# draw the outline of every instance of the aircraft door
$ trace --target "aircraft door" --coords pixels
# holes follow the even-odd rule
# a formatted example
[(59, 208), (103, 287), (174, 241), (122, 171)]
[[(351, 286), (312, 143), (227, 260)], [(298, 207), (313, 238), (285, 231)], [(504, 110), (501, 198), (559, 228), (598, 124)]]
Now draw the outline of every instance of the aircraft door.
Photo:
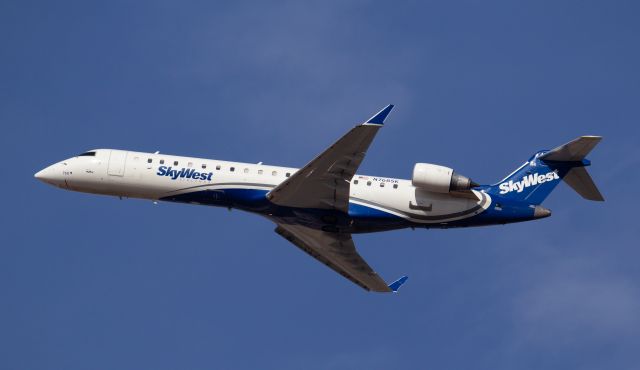
[(108, 175), (113, 176), (120, 176), (120, 177), (124, 176), (126, 161), (128, 152), (119, 150), (111, 150), (108, 167)]

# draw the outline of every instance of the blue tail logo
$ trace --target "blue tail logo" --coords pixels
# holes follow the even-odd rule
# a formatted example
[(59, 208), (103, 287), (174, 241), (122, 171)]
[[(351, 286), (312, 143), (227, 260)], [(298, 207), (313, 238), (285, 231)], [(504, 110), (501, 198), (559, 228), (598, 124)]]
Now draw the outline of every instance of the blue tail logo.
[(537, 173), (530, 174), (522, 178), (522, 180), (518, 181), (509, 180), (508, 182), (504, 182), (499, 185), (500, 193), (502, 195), (509, 193), (514, 191), (518, 193), (522, 193), (526, 188), (547, 182), (561, 180), (556, 171), (551, 171), (546, 173), (541, 174)]
[(534, 155), (526, 162), (511, 174), (498, 183), (488, 187), (488, 193), (498, 195), (503, 198), (535, 205), (541, 204), (553, 190), (567, 173), (570, 167), (566, 166), (559, 166), (541, 161), (540, 156), (549, 151), (540, 151)]

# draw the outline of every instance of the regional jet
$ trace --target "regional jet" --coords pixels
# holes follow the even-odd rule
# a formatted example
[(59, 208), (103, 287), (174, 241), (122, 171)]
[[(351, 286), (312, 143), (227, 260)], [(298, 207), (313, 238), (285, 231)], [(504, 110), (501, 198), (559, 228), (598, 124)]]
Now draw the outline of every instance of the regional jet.
[(367, 291), (394, 292), (407, 280), (406, 275), (388, 285), (357, 252), (352, 235), (406, 228), (450, 228), (495, 225), (534, 220), (550, 216), (552, 212), (540, 205), (562, 179), (580, 195), (588, 200), (603, 201), (602, 196), (586, 170), (590, 163), (585, 157), (602, 139), (598, 136), (583, 136), (551, 150), (539, 150), (513, 172), (495, 184), (481, 185), (447, 167), (428, 163), (415, 163), (411, 180), (356, 174), (371, 143), (393, 107), (389, 105), (363, 123), (354, 127), (332, 145), (300, 169), (262, 164), (245, 163), (112, 149), (90, 150), (49, 166), (35, 174), (36, 179), (63, 189), (95, 194), (222, 207), (255, 213), (270, 219), (275, 225), (276, 233), (311, 256)]

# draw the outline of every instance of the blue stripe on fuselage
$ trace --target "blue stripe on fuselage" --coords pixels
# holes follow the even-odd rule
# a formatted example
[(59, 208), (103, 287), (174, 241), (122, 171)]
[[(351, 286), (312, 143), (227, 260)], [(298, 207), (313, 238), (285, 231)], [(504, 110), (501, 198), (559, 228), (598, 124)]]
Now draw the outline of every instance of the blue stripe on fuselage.
[(227, 189), (201, 190), (164, 197), (159, 199), (165, 201), (237, 208), (251, 212), (269, 215), (273, 217), (297, 218), (304, 219), (308, 223), (317, 218), (317, 224), (321, 225), (327, 217), (334, 218), (344, 225), (351, 224), (356, 227), (360, 225), (368, 229), (388, 228), (390, 225), (397, 229), (400, 224), (408, 224), (405, 219), (386, 212), (363, 205), (353, 203), (349, 203), (348, 216), (336, 211), (321, 209), (303, 209), (278, 206), (268, 201), (265, 196), (269, 190), (257, 189), (225, 188)]
[[(275, 206), (267, 200), (265, 196), (269, 190), (257, 189), (250, 189), (228, 188), (227, 189), (205, 190), (200, 190), (161, 198), (161, 200), (189, 203), (196, 203), (217, 206), (231, 206), (240, 208), (257, 209), (263, 209), (267, 206)], [(373, 208), (359, 204), (349, 203), (348, 215), (353, 218), (374, 219), (398, 219), (398, 216)], [(318, 213), (313, 210), (308, 211)]]
[(359, 204), (353, 203), (349, 203), (349, 207), (348, 211), (349, 215), (353, 218), (372, 220), (395, 219), (399, 219), (400, 217), (374, 208)]
[(517, 202), (499, 197), (495, 197), (489, 208), (475, 216), (455, 221), (428, 224), (414, 223), (396, 215), (365, 205), (353, 203), (349, 203), (348, 216), (339, 212), (323, 209), (304, 209), (278, 206), (268, 201), (265, 196), (270, 189), (251, 189), (228, 188), (212, 190), (200, 190), (161, 198), (160, 200), (185, 203), (194, 203), (206, 205), (236, 208), (292, 222), (302, 222), (319, 227), (327, 223), (327, 219), (335, 219), (338, 224), (350, 228), (352, 232), (367, 232), (409, 227), (442, 228), (476, 226), (517, 222), (533, 219), (533, 209), (528, 204)]

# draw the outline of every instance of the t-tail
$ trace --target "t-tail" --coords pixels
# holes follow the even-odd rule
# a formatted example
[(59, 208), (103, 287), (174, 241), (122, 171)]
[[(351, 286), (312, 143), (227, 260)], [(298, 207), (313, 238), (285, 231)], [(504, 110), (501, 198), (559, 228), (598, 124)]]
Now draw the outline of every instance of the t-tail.
[(540, 151), (533, 155), (530, 159), (500, 182), (488, 187), (486, 191), (490, 194), (511, 200), (537, 205), (541, 204), (562, 179), (574, 190), (585, 199), (596, 201), (604, 201), (603, 197), (585, 168), (592, 163), (584, 157), (601, 141), (602, 137), (598, 136), (582, 136), (570, 142), (551, 150)]

